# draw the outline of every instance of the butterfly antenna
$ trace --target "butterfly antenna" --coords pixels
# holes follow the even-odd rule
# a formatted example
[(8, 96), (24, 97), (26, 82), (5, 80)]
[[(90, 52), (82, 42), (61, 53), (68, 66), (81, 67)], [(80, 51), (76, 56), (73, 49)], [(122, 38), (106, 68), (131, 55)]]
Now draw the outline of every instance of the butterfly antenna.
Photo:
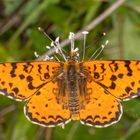
[[(109, 41), (107, 40), (104, 44), (101, 45), (101, 47), (98, 48), (93, 54), (90, 58), (89, 60), (91, 60), (94, 57), (95, 60), (101, 53), (104, 50), (105, 46), (108, 44)], [(96, 54), (97, 54), (97, 55)], [(95, 56), (96, 55), (96, 56)]]
[(59, 39), (59, 38), (58, 36), (54, 42), (52, 42), (52, 44), (55, 48), (56, 49), (56, 53), (59, 53), (62, 57), (63, 55), (64, 60), (66, 61), (67, 60), (66, 57), (63, 52), (60, 46)]
[[(45, 30), (42, 28), (41, 27), (38, 27), (38, 30), (41, 32), (53, 43), (51, 43), (51, 46), (53, 46), (55, 48), (55, 51), (57, 54), (62, 55), (66, 61), (65, 56), (64, 55), (62, 55), (63, 52), (62, 52), (62, 49), (61, 48), (59, 48), (60, 45), (59, 42), (54, 41), (49, 37), (49, 35), (45, 32)], [(56, 55), (54, 55), (55, 59), (60, 62), (59, 58)], [(49, 56), (46, 57), (45, 60), (48, 60), (48, 57), (51, 59), (54, 59), (52, 57), (50, 58)], [(49, 49), (49, 50), (52, 48), (50, 46), (46, 46), (47, 49)], [(59, 53), (59, 50), (61, 52), (61, 54)], [(59, 47), (58, 44), (59, 44)], [(61, 49), (61, 51), (60, 50)], [(58, 43), (58, 44), (57, 44)]]
[(53, 42), (53, 41), (45, 31), (43, 28), (39, 27), (38, 26), (38, 30), (44, 34), (49, 40)]
[(84, 40), (83, 53), (82, 62), (85, 58), (85, 54), (86, 46), (86, 40), (87, 34), (90, 32), (84, 31), (82, 33), (84, 36)]
[[(47, 34), (43, 28), (39, 27), (38, 26), (38, 30), (44, 34), (51, 42), (54, 42), (54, 40), (50, 38), (48, 34)], [(63, 48), (62, 50), (64, 51)]]

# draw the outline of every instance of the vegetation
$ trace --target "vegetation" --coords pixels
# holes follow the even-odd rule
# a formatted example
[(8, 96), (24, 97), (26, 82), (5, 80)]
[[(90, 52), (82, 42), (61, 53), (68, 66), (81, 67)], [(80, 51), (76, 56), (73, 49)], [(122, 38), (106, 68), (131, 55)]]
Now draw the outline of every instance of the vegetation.
[[(118, 1), (114, 0), (77, 0), (73, 1), (67, 0), (16, 0), (0, 0), (0, 62), (15, 61), (20, 61), (35, 60), (34, 52), (36, 51), (39, 55), (43, 55), (48, 50), (44, 47), (52, 42), (37, 30), (41, 26), (54, 41), (58, 35), (62, 41), (68, 39), (69, 32), (73, 32), (77, 33), (78, 31), (83, 29), (92, 22), (98, 21), (96, 19), (99, 15), (103, 15), (104, 19), (90, 29), (87, 39), (87, 48), (86, 59), (90, 57), (106, 40), (109, 40), (109, 44), (105, 48), (98, 58), (99, 59), (140, 59), (140, 0), (126, 0), (107, 16), (102, 14), (115, 3)], [(124, 111), (122, 118), (118, 123), (106, 128), (98, 128), (81, 125), (79, 121), (78, 123), (73, 121), (67, 124), (63, 130), (61, 127), (50, 128), (46, 128), (35, 125), (29, 122), (25, 117), (23, 111), (23, 107), (25, 103), (20, 103), (12, 100), (0, 95), (0, 140), (86, 140), (100, 140), (104, 139), (115, 140), (136, 140), (140, 138), (140, 98), (138, 98), (122, 103)], [(75, 44), (79, 48), (83, 48), (83, 40), (79, 37)], [(70, 44), (67, 44), (64, 49), (68, 50)], [(106, 36), (102, 36), (102, 32), (106, 32)]]

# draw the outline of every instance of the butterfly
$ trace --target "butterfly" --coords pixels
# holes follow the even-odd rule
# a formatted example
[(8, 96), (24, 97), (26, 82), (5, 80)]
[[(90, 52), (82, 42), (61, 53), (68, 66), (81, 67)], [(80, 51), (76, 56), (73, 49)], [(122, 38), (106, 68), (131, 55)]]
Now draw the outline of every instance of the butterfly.
[[(58, 61), (48, 61), (50, 60), (43, 61), (21, 62), (12, 62), (0, 63), (0, 94), (4, 95), (12, 99), (19, 101), (25, 101), (24, 112), (28, 120), (35, 124), (47, 127), (62, 126), (66, 124), (72, 120), (79, 120), (83, 124), (96, 127), (106, 127), (119, 121), (122, 115), (123, 111), (122, 107), (120, 102), (129, 100), (140, 95), (140, 61), (132, 60), (101, 60), (79, 61), (79, 56), (78, 58), (77, 53), (72, 45), (70, 54), (64, 62)], [(60, 49), (59, 47), (56, 49)]]

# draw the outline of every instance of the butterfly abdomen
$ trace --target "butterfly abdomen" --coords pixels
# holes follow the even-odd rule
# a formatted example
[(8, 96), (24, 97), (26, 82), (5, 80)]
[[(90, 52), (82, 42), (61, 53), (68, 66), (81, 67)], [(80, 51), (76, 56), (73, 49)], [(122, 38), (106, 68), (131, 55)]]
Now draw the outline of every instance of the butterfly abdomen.
[(79, 114), (79, 94), (78, 90), (79, 91), (77, 75), (77, 70), (76, 66), (75, 61), (71, 61), (73, 62), (69, 62), (67, 66), (66, 77), (67, 77), (66, 79), (67, 83), (66, 81), (67, 85), (67, 90), (66, 88), (68, 95), (68, 104), (70, 111), (72, 114), (72, 119), (78, 119), (77, 117)]

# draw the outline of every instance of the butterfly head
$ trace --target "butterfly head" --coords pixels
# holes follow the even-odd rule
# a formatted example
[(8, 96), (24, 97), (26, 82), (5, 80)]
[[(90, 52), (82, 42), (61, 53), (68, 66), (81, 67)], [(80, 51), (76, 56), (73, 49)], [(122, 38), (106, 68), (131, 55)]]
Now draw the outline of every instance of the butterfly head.
[(76, 54), (78, 53), (73, 52), (72, 51), (68, 57), (67, 55), (67, 60), (70, 61), (79, 61), (80, 60), (78, 55)]

